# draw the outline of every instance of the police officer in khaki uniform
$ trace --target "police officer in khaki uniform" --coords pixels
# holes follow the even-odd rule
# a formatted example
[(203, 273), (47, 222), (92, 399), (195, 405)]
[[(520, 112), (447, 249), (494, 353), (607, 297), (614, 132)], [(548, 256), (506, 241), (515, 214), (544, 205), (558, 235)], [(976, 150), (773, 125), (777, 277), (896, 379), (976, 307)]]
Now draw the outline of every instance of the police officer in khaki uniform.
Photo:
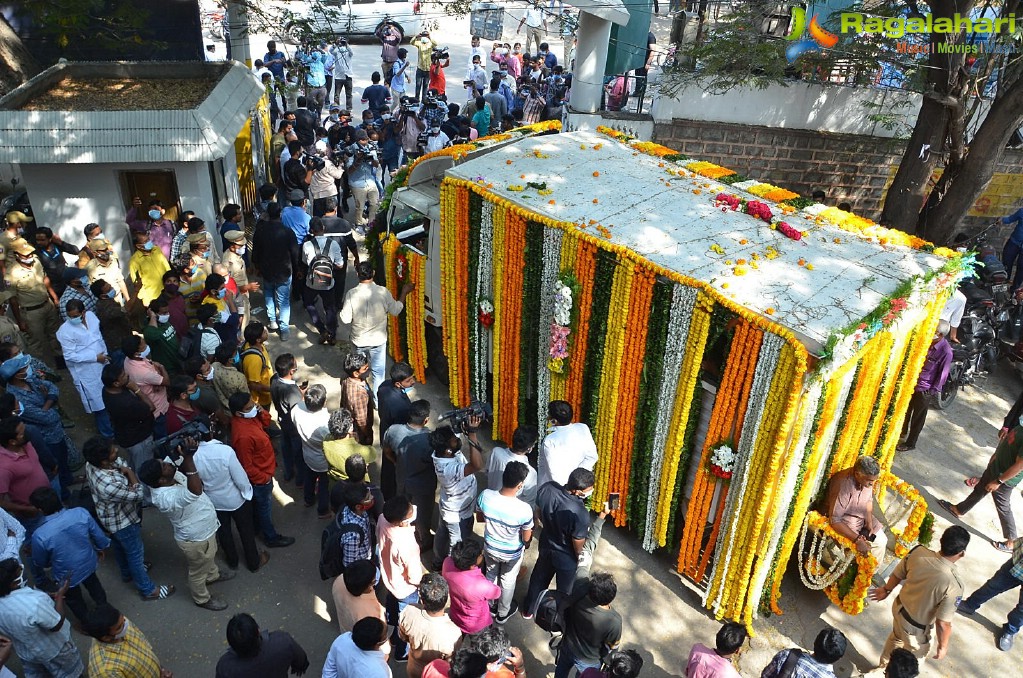
[(904, 647), (913, 653), (921, 662), (929, 655), (932, 639), (932, 629), (936, 630), (937, 646), (933, 659), (942, 659), (947, 653), (952, 631), (951, 621), (956, 612), (956, 608), (963, 595), (963, 587), (954, 564), (963, 557), (971, 537), (966, 529), (960, 526), (952, 526), (942, 534), (940, 551), (936, 552), (921, 546), (916, 547), (898, 564), (885, 585), (870, 592), (871, 600), (883, 601), (902, 583), (902, 587), (892, 605), (893, 629), (882, 650), (880, 666), (885, 668), (894, 649)]
[(54, 362), (60, 368), (64, 368), (61, 346), (56, 338), (56, 332), (61, 323), (57, 307), (59, 300), (35, 253), (35, 247), (23, 239), (17, 239), (10, 245), (15, 257), (15, 263), (8, 265), (5, 276), (8, 287), (14, 293), (18, 303), (18, 326), (25, 334), (28, 352), (38, 358), (45, 359), (46, 347), (50, 347)]
[(0, 290), (0, 342), (9, 343), (13, 343), (19, 346), (23, 352), (27, 352), (22, 333), (11, 311), (10, 303), (15, 296), (15, 293), (9, 289)]
[(34, 221), (33, 217), (28, 216), (22, 212), (17, 210), (8, 212), (5, 216), (4, 230), (0, 234), (0, 255), (4, 258), (6, 266), (9, 266), (15, 262), (15, 255), (12, 249), (12, 245), (18, 238), (22, 238), (24, 233), (25, 224)]
[(97, 280), (101, 279), (106, 281), (117, 293), (115, 300), (123, 307), (131, 298), (129, 294), (116, 256), (111, 249), (109, 241), (98, 238), (90, 241), (88, 247), (92, 252), (95, 258), (88, 262), (85, 269), (90, 285)]
[(249, 292), (260, 289), (259, 283), (249, 281), (247, 274), (244, 257), (246, 249), (246, 238), (244, 232), (236, 230), (230, 230), (223, 235), (227, 245), (222, 258), (222, 263), (226, 266), (228, 273), (234, 280), (238, 288), (239, 293), (235, 300), (241, 317), (240, 327), (244, 328), (247, 323), (246, 316), (249, 312)]

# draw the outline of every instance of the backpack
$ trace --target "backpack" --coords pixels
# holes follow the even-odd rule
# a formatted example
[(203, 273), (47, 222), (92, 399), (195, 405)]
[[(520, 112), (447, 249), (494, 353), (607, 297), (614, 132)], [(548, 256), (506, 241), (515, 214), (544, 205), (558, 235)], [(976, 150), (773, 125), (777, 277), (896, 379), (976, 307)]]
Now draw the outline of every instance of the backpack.
[(201, 342), (203, 334), (208, 331), (217, 334), (219, 339), (220, 336), (214, 328), (203, 328), (193, 327), (189, 329), (188, 333), (179, 339), (179, 355), (184, 360), (201, 354)]
[(315, 237), (310, 240), (313, 246), (314, 256), (308, 266), (306, 281), (307, 287), (313, 290), (329, 290), (333, 284), (334, 268), (333, 261), (327, 253), (331, 242), (328, 238), (323, 249), (320, 248)]
[(561, 598), (560, 594), (555, 590), (549, 589), (542, 592), (535, 605), (534, 618), (535, 623), (543, 630), (551, 634), (563, 632), (563, 611), (558, 609)]
[(319, 571), (322, 580), (326, 580), (342, 575), (345, 569), (343, 561), (343, 548), (341, 544), (341, 538), (344, 534), (354, 532), (359, 534), (360, 543), (365, 541), (365, 534), (359, 526), (348, 523), (340, 523), (340, 512), (321, 533), (321, 550), (319, 564)]
[(241, 366), (244, 361), (244, 357), (248, 355), (255, 355), (259, 356), (262, 364), (262, 370), (265, 371), (269, 369), (266, 357), (262, 351), (256, 348), (248, 348), (241, 352), (239, 356), (239, 365)]

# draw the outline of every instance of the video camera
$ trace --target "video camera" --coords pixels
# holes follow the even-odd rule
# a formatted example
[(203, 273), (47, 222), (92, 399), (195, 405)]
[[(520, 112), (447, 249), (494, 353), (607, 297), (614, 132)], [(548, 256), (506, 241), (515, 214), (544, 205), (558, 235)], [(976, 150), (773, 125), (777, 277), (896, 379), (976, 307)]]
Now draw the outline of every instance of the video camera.
[(377, 145), (372, 141), (363, 146), (357, 142), (352, 144), (345, 149), (346, 156), (353, 158), (355, 162), (371, 160), (376, 160), (377, 156)]
[(492, 406), (488, 403), (475, 400), (467, 407), (452, 410), (444, 414), (439, 418), (438, 422), (443, 422), (450, 419), (450, 424), (454, 430), (464, 432), (467, 424), (470, 417), (479, 417), (482, 423), (492, 420), (493, 412)]
[(209, 419), (204, 415), (200, 415), (199, 417), (187, 423), (175, 433), (154, 441), (154, 457), (180, 467), (182, 461), (183, 452), (194, 453), (198, 446), (199, 442), (211, 439), (212, 432)]
[(400, 108), (403, 113), (416, 113), (419, 107), (419, 102), (416, 98), (405, 96), (400, 99)]
[(322, 158), (316, 155), (307, 155), (304, 161), (304, 165), (307, 170), (318, 171), (323, 169), (327, 162)]
[(450, 58), (449, 49), (446, 47), (436, 47), (432, 50), (431, 57), (432, 60), (447, 60)]

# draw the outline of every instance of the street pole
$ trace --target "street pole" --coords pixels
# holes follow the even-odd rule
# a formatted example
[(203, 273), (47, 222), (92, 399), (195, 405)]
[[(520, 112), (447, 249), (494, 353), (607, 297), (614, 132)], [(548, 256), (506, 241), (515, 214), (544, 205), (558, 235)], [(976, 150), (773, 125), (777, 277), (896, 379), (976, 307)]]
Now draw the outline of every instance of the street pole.
[(226, 4), (228, 23), (229, 52), (231, 59), (239, 61), (251, 68), (253, 64), (249, 44), (249, 20), (247, 0), (228, 0)]

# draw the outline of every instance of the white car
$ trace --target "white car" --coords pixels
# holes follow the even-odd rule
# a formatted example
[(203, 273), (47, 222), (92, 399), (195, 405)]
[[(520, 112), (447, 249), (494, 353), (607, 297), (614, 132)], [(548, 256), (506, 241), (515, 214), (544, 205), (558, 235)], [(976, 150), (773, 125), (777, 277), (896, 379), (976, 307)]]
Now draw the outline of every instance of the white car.
[(374, 35), (382, 25), (389, 23), (401, 33), (403, 40), (419, 33), (421, 29), (421, 4), (419, 0), (310, 0), (303, 11), (295, 12), (295, 18), (285, 26), (285, 33), (291, 41), (297, 42), (307, 33), (326, 36)]

